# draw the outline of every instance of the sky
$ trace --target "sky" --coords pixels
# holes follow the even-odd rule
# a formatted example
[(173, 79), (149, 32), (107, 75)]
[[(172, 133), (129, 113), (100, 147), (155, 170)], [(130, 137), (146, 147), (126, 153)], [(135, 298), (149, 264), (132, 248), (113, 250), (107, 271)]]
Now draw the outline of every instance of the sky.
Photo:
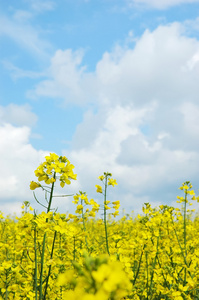
[[(199, 0), (36, 0), (0, 1), (0, 170), (0, 210), (6, 214), (20, 213), (23, 201), (30, 201), (32, 207), (38, 211), (43, 210), (36, 202), (29, 187), (30, 181), (36, 179), (34, 171), (50, 152), (66, 156), (74, 166), (77, 180), (62, 190), (56, 185), (57, 194), (77, 194), (80, 190), (87, 193), (88, 197), (102, 203), (102, 195), (96, 193), (95, 185), (100, 183), (98, 176), (110, 171), (119, 186), (109, 187), (107, 198), (112, 201), (120, 200), (122, 213), (140, 212), (143, 204), (149, 202), (154, 207), (161, 204), (175, 206), (176, 196), (182, 196), (182, 192), (178, 189), (184, 181), (191, 181), (197, 196), (199, 187), (199, 83)], [(72, 197), (55, 197), (52, 204), (61, 212), (73, 212), (74, 206)], [(36, 191), (38, 199), (43, 203), (45, 197), (40, 191)]]

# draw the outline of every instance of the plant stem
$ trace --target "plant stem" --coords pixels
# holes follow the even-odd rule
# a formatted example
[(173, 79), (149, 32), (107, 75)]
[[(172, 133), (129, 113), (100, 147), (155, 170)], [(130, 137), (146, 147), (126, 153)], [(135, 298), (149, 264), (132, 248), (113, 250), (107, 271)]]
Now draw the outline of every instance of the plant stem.
[(148, 300), (148, 291), (149, 293), (148, 289), (149, 283), (148, 285), (149, 281), (148, 283), (149, 279), (149, 273), (148, 258), (148, 251), (146, 251), (145, 254), (146, 264), (147, 278), (146, 286), (147, 294), (147, 300)]
[[(46, 231), (43, 238), (42, 252), (41, 257), (41, 264), (40, 279), (39, 296), (39, 300), (42, 300), (42, 290), (43, 274), (44, 258), (45, 249), (46, 237)], [(51, 188), (50, 196), (47, 210), (47, 214), (50, 211), (51, 207), (52, 200), (53, 196), (54, 187), (54, 183), (53, 181)], [(53, 177), (55, 180), (56, 176), (56, 172), (55, 171)], [(48, 218), (46, 218), (46, 223), (48, 223)], [(47, 287), (46, 288), (47, 290)]]
[[(187, 196), (187, 190), (185, 190), (185, 194), (184, 209), (184, 253), (185, 259), (187, 258), (187, 254), (186, 243), (186, 212)], [(186, 284), (186, 277), (187, 269), (185, 266), (184, 281), (184, 287)]]
[(34, 229), (34, 242), (35, 258), (35, 269), (34, 280), (35, 296), (35, 300), (37, 300), (37, 252), (36, 237), (37, 233), (36, 230), (36, 226)]
[(106, 208), (107, 202), (106, 204), (107, 187), (108, 173), (106, 173), (105, 178), (105, 183), (104, 198), (104, 221), (105, 231), (106, 245), (106, 249), (108, 254), (110, 255), (108, 241), (108, 234), (107, 225), (106, 212)]
[[(54, 181), (52, 184), (50, 195), (48, 206), (47, 210), (47, 214), (50, 210), (51, 208), (52, 199), (53, 197), (54, 185)], [(53, 177), (55, 180), (56, 176), (56, 172), (55, 171)]]
[[(85, 233), (85, 240), (87, 251), (89, 250), (88, 247), (87, 237), (86, 232), (85, 218), (84, 213), (82, 208), (82, 215), (83, 225), (83, 229)], [(81, 205), (83, 205), (83, 201), (81, 198)]]
[(143, 249), (142, 249), (139, 261), (137, 271), (135, 277), (133, 281), (133, 284), (134, 286), (137, 279), (140, 269), (142, 258), (144, 251), (144, 250), (146, 246), (146, 244), (144, 244)]
[(44, 257), (45, 248), (46, 234), (45, 232), (43, 239), (42, 253), (41, 256), (41, 266), (40, 275), (40, 279), (39, 294), (39, 300), (42, 300), (42, 287), (43, 273)]
[(153, 296), (151, 292), (152, 290), (152, 286), (153, 282), (154, 272), (156, 264), (156, 260), (158, 259), (158, 249), (159, 245), (160, 233), (160, 228), (159, 231), (159, 235), (157, 239), (156, 252), (155, 258), (154, 259), (152, 263), (152, 269), (150, 282), (149, 291), (149, 295), (151, 300)]
[(74, 240), (74, 244), (73, 257), (74, 262), (76, 259), (76, 240), (74, 235), (73, 238)]
[[(50, 263), (47, 277), (46, 283), (44, 295), (44, 300), (46, 299), (48, 284), (49, 279), (51, 271), (51, 265)], [(55, 243), (57, 231), (54, 232), (54, 237), (52, 246), (50, 259), (54, 258), (53, 257), (53, 255)]]

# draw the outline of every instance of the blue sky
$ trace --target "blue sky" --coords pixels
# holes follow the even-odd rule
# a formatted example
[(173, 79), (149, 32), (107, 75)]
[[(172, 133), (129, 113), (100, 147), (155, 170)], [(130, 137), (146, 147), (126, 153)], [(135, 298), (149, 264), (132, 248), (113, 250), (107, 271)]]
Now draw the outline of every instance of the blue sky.
[[(149, 202), (154, 206), (161, 204), (174, 205), (180, 184), (184, 181), (191, 180), (197, 193), (199, 186), (198, 178), (199, 114), (198, 86), (199, 70), (199, 0), (65, 0), (20, 0), (16, 2), (0, 1), (0, 163), (1, 167), (0, 182), (0, 209), (6, 213), (20, 211), (21, 203), (26, 200), (31, 201), (32, 206), (37, 207), (29, 190), (29, 182), (34, 179), (34, 170), (49, 152), (55, 152), (60, 155), (66, 155), (74, 166), (79, 179), (63, 192), (75, 193), (81, 190), (86, 191), (89, 196), (101, 201), (100, 196), (95, 193), (95, 186), (98, 182), (97, 177), (105, 171), (112, 172), (119, 184), (110, 191), (110, 199), (121, 200), (121, 207), (128, 211), (139, 211), (144, 202)], [(56, 198), (55, 206), (59, 206), (61, 211), (72, 210), (71, 199)]]

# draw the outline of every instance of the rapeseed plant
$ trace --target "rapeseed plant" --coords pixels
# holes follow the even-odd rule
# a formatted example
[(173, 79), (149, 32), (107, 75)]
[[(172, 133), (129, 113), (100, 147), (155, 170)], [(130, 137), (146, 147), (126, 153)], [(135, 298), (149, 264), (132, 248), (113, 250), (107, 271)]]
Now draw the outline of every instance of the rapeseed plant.
[[(117, 184), (116, 180), (111, 178), (112, 174), (108, 172), (104, 172), (104, 175), (99, 176), (98, 179), (103, 182), (104, 188), (103, 190), (102, 187), (98, 185), (96, 185), (97, 191), (98, 193), (102, 193), (104, 196), (103, 211), (104, 209), (104, 225), (105, 231), (106, 249), (108, 254), (110, 255), (109, 246), (108, 235), (108, 231), (107, 214), (107, 210), (111, 209), (110, 205), (109, 207), (110, 201), (107, 200), (107, 189), (108, 185), (112, 185), (113, 186), (117, 185)], [(113, 208), (115, 209), (115, 213), (112, 214), (115, 216), (118, 214), (118, 209), (120, 205), (119, 199), (117, 202), (113, 202), (112, 204), (114, 204)]]
[[(30, 189), (42, 188), (46, 194), (47, 208), (46, 206), (47, 211), (47, 215), (50, 213), (51, 209), (52, 200), (54, 195), (54, 186), (56, 181), (59, 180), (60, 182), (60, 186), (63, 188), (66, 184), (70, 184), (72, 179), (76, 181), (76, 174), (73, 173), (73, 169), (74, 167), (65, 156), (59, 156), (54, 153), (50, 153), (50, 156), (45, 157), (46, 161), (39, 166), (35, 171), (35, 176), (38, 177), (38, 182), (31, 181), (30, 185)], [(51, 272), (51, 263), (48, 268), (48, 272), (44, 282), (45, 282), (45, 287), (43, 293), (43, 278), (44, 258), (46, 242), (47, 231), (44, 232), (42, 247), (40, 267), (40, 272), (39, 285), (37, 285), (37, 249), (35, 248), (35, 297), (37, 300), (37, 293), (39, 289), (39, 300), (45, 300), (47, 294), (48, 284)], [(50, 254), (50, 258), (52, 261), (57, 231), (54, 231), (54, 234), (52, 246)], [(46, 185), (51, 185), (50, 188), (42, 186), (39, 182), (44, 181)], [(45, 220), (45, 223), (48, 223), (49, 217), (48, 219), (48, 215)], [(38, 201), (36, 197), (35, 198), (39, 204), (46, 207)], [(47, 194), (50, 194), (48, 199)], [(37, 235), (34, 235), (35, 240)]]
[[(28, 201), (24, 201), (21, 216), (16, 218), (0, 214), (0, 299), (55, 300), (73, 299), (90, 300), (122, 300), (126, 299), (145, 300), (199, 300), (199, 217), (191, 218), (192, 210), (188, 208), (195, 199), (199, 202), (199, 197), (195, 195), (190, 182), (183, 183), (180, 189), (184, 194), (176, 199), (184, 206), (180, 209), (164, 205), (154, 208), (148, 203), (144, 203), (142, 215), (133, 216), (127, 214), (121, 218), (115, 218), (119, 213), (120, 202), (107, 200), (108, 186), (117, 184), (110, 173), (106, 172), (99, 178), (102, 184), (96, 186), (97, 192), (103, 195), (103, 205), (98, 204), (94, 199), (88, 199), (88, 195), (81, 191), (73, 197), (73, 201), (76, 206), (75, 214), (61, 214), (52, 210), (52, 206), (55, 188), (58, 182), (62, 188), (77, 178), (73, 171), (74, 167), (67, 158), (51, 153), (35, 172), (38, 181), (31, 181), (30, 188), (34, 194), (35, 198), (46, 210), (37, 215)], [(38, 188), (44, 191), (46, 203), (37, 199), (35, 192)], [(98, 218), (97, 213), (101, 208), (103, 212), (103, 218)]]

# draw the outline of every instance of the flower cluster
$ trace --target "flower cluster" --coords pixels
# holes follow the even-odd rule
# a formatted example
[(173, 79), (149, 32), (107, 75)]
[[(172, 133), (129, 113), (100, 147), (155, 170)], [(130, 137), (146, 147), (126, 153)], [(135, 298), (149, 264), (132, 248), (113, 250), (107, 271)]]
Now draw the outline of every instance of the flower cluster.
[[(75, 213), (80, 215), (86, 219), (89, 217), (95, 217), (97, 211), (98, 213), (100, 206), (94, 199), (92, 199), (88, 200), (88, 197), (86, 193), (81, 191), (80, 190), (78, 195), (78, 193), (73, 197), (74, 199), (74, 201), (71, 201), (76, 205), (76, 209)], [(85, 206), (87, 206), (86, 210), (84, 211)], [(93, 207), (89, 209), (88, 206), (89, 206)]]
[[(106, 194), (108, 185), (109, 186), (113, 186), (113, 187), (118, 184), (117, 183), (115, 179), (111, 178), (112, 176), (112, 174), (108, 172), (104, 172), (104, 175), (99, 176), (98, 179), (103, 182), (104, 188), (101, 188), (103, 187), (99, 185), (95, 185), (97, 194), (98, 193), (100, 193), (104, 195), (104, 209), (106, 210), (110, 210), (111, 208), (115, 209), (115, 210), (112, 214), (114, 217), (120, 214), (119, 213), (120, 202), (119, 200), (115, 201), (112, 202), (106, 199)], [(112, 207), (111, 206), (112, 203)]]
[(35, 176), (38, 177), (38, 182), (34, 182), (33, 180), (30, 184), (30, 189), (33, 190), (41, 186), (40, 182), (43, 181), (48, 185), (54, 183), (58, 178), (60, 182), (60, 186), (63, 188), (65, 184), (69, 184), (71, 183), (71, 179), (76, 180), (77, 175), (73, 173), (74, 166), (72, 165), (68, 159), (64, 156), (58, 156), (58, 155), (54, 153), (50, 153), (50, 155), (45, 157), (46, 161), (41, 164), (40, 165), (35, 171)]
[[(132, 288), (130, 281), (127, 275), (123, 269), (123, 265), (117, 261), (116, 262), (114, 256), (112, 260), (105, 256), (100, 256), (96, 258), (90, 257), (84, 255), (83, 267), (77, 263), (73, 263), (74, 267), (73, 271), (69, 270), (64, 274), (60, 275), (58, 281), (58, 286), (66, 289), (63, 295), (65, 299), (76, 300), (82, 299), (87, 300), (118, 300), (128, 295)], [(73, 288), (67, 291), (67, 286), (71, 286)]]

